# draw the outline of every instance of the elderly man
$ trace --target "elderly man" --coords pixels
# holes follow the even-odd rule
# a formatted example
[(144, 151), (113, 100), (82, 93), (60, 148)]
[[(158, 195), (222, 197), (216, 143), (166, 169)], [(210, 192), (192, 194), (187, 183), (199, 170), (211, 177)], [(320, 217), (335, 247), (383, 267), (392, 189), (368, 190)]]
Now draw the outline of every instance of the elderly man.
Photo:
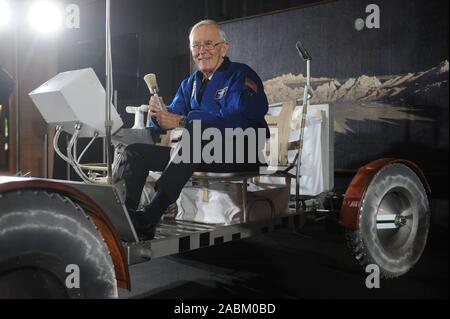
[[(192, 57), (199, 70), (183, 81), (172, 103), (166, 107), (161, 98), (158, 102), (156, 97), (151, 97), (149, 114), (156, 126), (165, 129), (184, 128), (191, 133), (193, 129), (193, 121), (200, 121), (202, 130), (208, 128), (216, 128), (223, 132), (226, 128), (259, 129), (268, 129), (264, 117), (269, 109), (262, 82), (256, 73), (247, 65), (231, 62), (227, 56), (229, 46), (225, 33), (215, 21), (205, 20), (196, 24), (192, 29), (189, 38)], [(244, 164), (228, 163), (206, 163), (202, 160), (199, 164), (194, 161), (177, 163), (170, 160), (170, 148), (151, 145), (135, 144), (127, 147), (118, 170), (118, 177), (125, 180), (126, 190), (126, 205), (139, 236), (143, 240), (153, 239), (157, 225), (162, 215), (171, 203), (175, 202), (184, 186), (195, 171), (208, 171), (221, 172), (257, 170), (261, 163), (249, 163), (246, 156)], [(142, 211), (136, 211), (149, 170), (164, 171), (156, 185), (156, 194), (149, 205)], [(247, 145), (247, 147), (259, 151), (257, 145)], [(193, 138), (194, 134), (188, 134), (189, 138)]]

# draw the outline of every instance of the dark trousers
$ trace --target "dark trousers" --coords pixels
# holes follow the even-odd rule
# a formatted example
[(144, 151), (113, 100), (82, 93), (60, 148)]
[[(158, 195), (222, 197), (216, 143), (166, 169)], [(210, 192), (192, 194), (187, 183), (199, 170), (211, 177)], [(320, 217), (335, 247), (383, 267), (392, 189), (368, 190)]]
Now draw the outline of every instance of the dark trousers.
[[(177, 163), (170, 161), (171, 148), (161, 146), (145, 144), (134, 144), (127, 147), (124, 152), (118, 171), (118, 178), (125, 180), (126, 192), (126, 199), (125, 203), (128, 210), (135, 211), (138, 207), (142, 191), (146, 181), (149, 171), (163, 171), (162, 175), (156, 183), (157, 198), (164, 198), (164, 204), (158, 206), (157, 211), (150, 211), (151, 216), (151, 220), (158, 220), (170, 204), (176, 201), (185, 185), (195, 171), (216, 172), (242, 172), (257, 171), (261, 165), (260, 163), (248, 163), (246, 155), (244, 163), (225, 163), (224, 157), (222, 163), (204, 163), (203, 158), (201, 163), (192, 163), (194, 161)], [(195, 138), (192, 133), (192, 126), (188, 125), (187, 129), (191, 134), (188, 136)], [(203, 141), (202, 148), (206, 145), (210, 141)], [(248, 141), (245, 144), (245, 150), (248, 150)], [(221, 153), (225, 156), (225, 148)], [(194, 150), (191, 147), (191, 156)], [(192, 139), (189, 145), (193, 145)], [(202, 131), (207, 128), (202, 127)], [(222, 145), (225, 145), (224, 140)]]

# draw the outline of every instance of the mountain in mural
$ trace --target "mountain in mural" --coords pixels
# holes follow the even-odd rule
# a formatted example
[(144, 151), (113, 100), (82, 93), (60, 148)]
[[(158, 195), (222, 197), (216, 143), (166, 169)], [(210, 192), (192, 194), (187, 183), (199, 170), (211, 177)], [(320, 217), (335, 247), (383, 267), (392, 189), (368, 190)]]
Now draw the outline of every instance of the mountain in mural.
[[(356, 78), (343, 79), (331, 78), (311, 78), (313, 97), (311, 103), (315, 104), (324, 103), (333, 103), (335, 107), (335, 130), (342, 133), (352, 131), (347, 124), (347, 120), (374, 120), (388, 122), (392, 120), (416, 120), (431, 121), (431, 119), (415, 114), (422, 108), (431, 103), (437, 105), (448, 104), (448, 82), (449, 62), (445, 60), (437, 66), (423, 72), (411, 73), (400, 75), (376, 76), (363, 75)], [(306, 79), (302, 74), (298, 75), (287, 74), (263, 82), (270, 103), (276, 103), (288, 100), (297, 99), (303, 96), (303, 88), (306, 83)]]

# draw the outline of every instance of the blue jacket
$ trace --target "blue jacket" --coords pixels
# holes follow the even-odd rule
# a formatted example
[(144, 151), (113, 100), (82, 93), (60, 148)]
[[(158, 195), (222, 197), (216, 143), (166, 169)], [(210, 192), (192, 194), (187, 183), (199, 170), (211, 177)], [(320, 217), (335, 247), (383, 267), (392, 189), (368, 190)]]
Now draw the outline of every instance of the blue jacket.
[(188, 121), (199, 120), (211, 127), (215, 127), (222, 130), (225, 128), (240, 128), (245, 129), (249, 127), (258, 128), (267, 128), (267, 124), (264, 117), (268, 110), (268, 103), (261, 79), (250, 67), (244, 64), (232, 62), (226, 56), (224, 61), (208, 83), (199, 104), (199, 92), (202, 85), (203, 75), (199, 70), (183, 81), (177, 93), (172, 102), (167, 108), (169, 112), (187, 116)]

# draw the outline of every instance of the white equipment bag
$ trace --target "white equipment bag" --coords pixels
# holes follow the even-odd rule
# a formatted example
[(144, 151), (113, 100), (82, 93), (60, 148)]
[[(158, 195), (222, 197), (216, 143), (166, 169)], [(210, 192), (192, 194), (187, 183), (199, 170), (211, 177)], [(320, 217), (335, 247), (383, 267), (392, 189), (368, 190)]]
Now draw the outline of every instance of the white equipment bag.
[[(216, 224), (227, 225), (237, 223), (241, 221), (242, 213), (242, 193), (241, 189), (242, 185), (238, 183), (210, 182), (207, 190), (201, 186), (186, 186), (183, 190), (177, 202), (178, 208), (178, 213), (176, 217), (179, 220), (199, 222), (209, 224)], [(247, 191), (247, 208), (249, 212), (249, 221), (255, 221), (267, 219), (288, 211), (289, 191), (288, 187), (284, 185), (258, 184), (249, 183)], [(205, 199), (205, 191), (207, 194)]]

